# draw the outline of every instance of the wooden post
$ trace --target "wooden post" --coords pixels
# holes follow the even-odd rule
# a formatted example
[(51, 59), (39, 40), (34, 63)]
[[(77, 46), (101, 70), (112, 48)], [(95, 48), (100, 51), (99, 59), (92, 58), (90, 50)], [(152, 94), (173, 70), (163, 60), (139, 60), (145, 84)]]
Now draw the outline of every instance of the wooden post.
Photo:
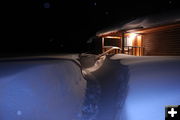
[(124, 53), (124, 47), (125, 39), (124, 32), (122, 32), (122, 53)]
[(102, 52), (104, 52), (104, 37), (102, 37)]

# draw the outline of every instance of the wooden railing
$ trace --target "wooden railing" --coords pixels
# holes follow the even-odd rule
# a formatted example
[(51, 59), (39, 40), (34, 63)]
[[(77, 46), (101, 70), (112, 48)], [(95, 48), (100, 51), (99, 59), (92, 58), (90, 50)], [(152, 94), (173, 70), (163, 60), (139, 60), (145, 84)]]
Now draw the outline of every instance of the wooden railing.
[[(143, 56), (144, 47), (136, 46), (124, 46), (124, 54), (132, 55), (139, 56)], [(118, 54), (118, 53), (122, 53), (122, 49), (118, 47), (112, 46), (104, 46), (103, 49), (103, 53), (99, 54), (97, 57), (98, 60), (101, 56), (107, 55), (111, 53)]]
[[(106, 55), (113, 51), (115, 51), (115, 54), (120, 53), (121, 49), (121, 48), (113, 46), (104, 46), (103, 51), (103, 53), (97, 56), (97, 59), (101, 57), (102, 56)], [(106, 49), (107, 49), (107, 50), (106, 51)]]
[(143, 55), (143, 51), (144, 47), (140, 46), (142, 47), (138, 46), (126, 46), (124, 47), (125, 49), (124, 53), (129, 55), (142, 56)]

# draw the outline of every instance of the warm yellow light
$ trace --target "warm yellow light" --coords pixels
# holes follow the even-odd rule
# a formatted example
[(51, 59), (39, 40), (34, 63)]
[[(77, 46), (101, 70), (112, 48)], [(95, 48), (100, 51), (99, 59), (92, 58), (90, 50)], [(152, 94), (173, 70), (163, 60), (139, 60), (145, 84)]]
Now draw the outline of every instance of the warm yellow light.
[(132, 33), (130, 33), (129, 38), (133, 40), (134, 40), (137, 35), (138, 34)]
[(109, 38), (116, 39), (120, 39), (122, 37), (116, 36), (107, 36), (104, 38)]
[(137, 35), (138, 34), (132, 33), (130, 33), (128, 37), (127, 44), (129, 46), (133, 46), (133, 42), (135, 39)]

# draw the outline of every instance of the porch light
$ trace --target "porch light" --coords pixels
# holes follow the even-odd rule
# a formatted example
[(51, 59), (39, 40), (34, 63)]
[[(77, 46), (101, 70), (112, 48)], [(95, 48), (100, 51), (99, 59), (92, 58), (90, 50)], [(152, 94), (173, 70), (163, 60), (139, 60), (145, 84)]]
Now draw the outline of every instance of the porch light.
[(129, 38), (130, 40), (134, 40), (137, 35), (136, 33), (130, 33)]
[(127, 44), (128, 46), (132, 46), (133, 45), (133, 41), (134, 41), (137, 35), (136, 33), (130, 33), (128, 37)]

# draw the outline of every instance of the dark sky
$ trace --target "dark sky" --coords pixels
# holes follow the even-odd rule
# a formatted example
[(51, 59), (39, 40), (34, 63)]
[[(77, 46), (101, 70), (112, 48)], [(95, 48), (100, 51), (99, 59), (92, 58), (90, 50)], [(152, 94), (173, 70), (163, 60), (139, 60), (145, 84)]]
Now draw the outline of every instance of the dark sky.
[[(88, 38), (94, 35), (97, 31), (110, 26), (115, 23), (119, 23), (122, 21), (136, 18), (142, 16), (161, 12), (165, 12), (171, 10), (175, 10), (180, 8), (180, 6), (177, 1), (173, 0), (165, 0), (160, 3), (156, 0), (156, 1), (124, 0), (74, 0), (29, 0), (25, 3), (14, 6), (18, 8), (54, 8), (52, 9), (34, 9), (26, 10), (22, 9), (17, 11), (15, 10), (9, 14), (5, 14), (4, 22), (0, 22), (4, 26), (1, 34), (6, 37), (1, 37), (1, 53), (9, 51), (11, 52), (15, 51), (20, 52), (24, 52), (28, 51), (33, 52), (38, 52), (40, 51), (45, 52), (49, 51), (68, 52), (86, 52), (86, 42)], [(6, 48), (4, 49), (4, 45)]]

